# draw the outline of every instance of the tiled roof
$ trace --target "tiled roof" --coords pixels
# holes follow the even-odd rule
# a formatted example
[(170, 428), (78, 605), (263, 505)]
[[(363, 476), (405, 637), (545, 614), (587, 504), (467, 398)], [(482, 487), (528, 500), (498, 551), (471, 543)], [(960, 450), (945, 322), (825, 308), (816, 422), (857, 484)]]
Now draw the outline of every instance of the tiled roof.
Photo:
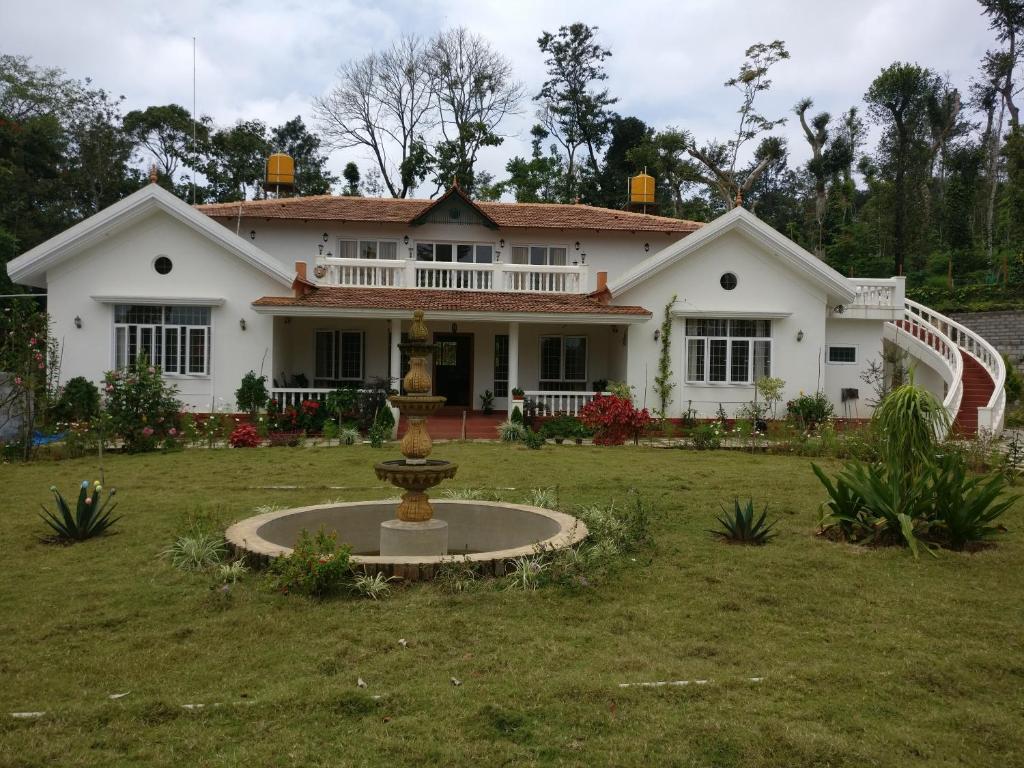
[[(214, 218), (246, 217), (251, 218), (408, 224), (438, 201), (434, 200), (355, 197), (325, 195), (265, 200), (197, 205), (198, 210)], [(703, 226), (697, 222), (579, 204), (472, 202), (500, 227), (689, 233)]]
[(360, 288), (318, 287), (301, 297), (283, 296), (265, 296), (252, 303), (258, 307), (283, 307), (321, 309), (375, 309), (409, 311), (420, 309), (429, 312), (545, 313), (650, 316), (650, 311), (638, 306), (618, 306), (603, 304), (585, 294), (555, 294), (384, 288)]

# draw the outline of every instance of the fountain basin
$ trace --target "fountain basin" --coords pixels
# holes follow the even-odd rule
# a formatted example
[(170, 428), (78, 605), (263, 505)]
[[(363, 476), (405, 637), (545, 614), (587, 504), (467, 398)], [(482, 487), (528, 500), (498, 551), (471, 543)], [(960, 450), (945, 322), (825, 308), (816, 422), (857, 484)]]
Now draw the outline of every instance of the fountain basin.
[(412, 581), (432, 578), (442, 561), (466, 560), (479, 566), (483, 572), (499, 576), (505, 573), (507, 563), (514, 558), (533, 555), (540, 549), (561, 549), (580, 543), (587, 535), (586, 525), (570, 515), (537, 507), (499, 502), (451, 500), (436, 500), (433, 504), (437, 518), (448, 523), (449, 555), (422, 555), (382, 557), (379, 553), (381, 524), (394, 518), (396, 499), (319, 505), (271, 512), (246, 519), (230, 527), (226, 533), (227, 542), (237, 553), (246, 555), (250, 562), (265, 564), (277, 557), (289, 554), (302, 529), (314, 532), (321, 528), (337, 534), (338, 541), (351, 545), (353, 566), (371, 574), (378, 572)]
[(420, 491), (436, 486), (444, 480), (453, 478), (458, 468), (457, 464), (448, 461), (428, 459), (421, 463), (408, 463), (403, 459), (397, 459), (377, 463), (374, 468), (378, 479), (386, 481), (405, 490)]
[(406, 417), (428, 417), (445, 404), (446, 398), (442, 396), (414, 395), (401, 396), (392, 394), (388, 399), (393, 406), (399, 409), (402, 415)]

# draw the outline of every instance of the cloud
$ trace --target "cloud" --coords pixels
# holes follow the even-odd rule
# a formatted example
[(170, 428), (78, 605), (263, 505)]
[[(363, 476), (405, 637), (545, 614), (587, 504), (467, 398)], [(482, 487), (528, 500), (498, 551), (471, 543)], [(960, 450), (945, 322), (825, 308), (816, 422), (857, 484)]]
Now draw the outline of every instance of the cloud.
[[(758, 103), (768, 118), (790, 114), (794, 102), (807, 95), (815, 99), (816, 107), (837, 114), (858, 103), (877, 71), (896, 60), (915, 61), (948, 76), (964, 91), (992, 37), (976, 3), (959, 0), (864, 0), (860, 2), (823, 2), (819, 0), (648, 0), (643, 3), (451, 0), (376, 2), (296, 0), (257, 1), (158, 0), (148, 3), (106, 0), (42, 1), (7, 5), (4, 10), (5, 52), (30, 55), (37, 65), (59, 66), (75, 77), (91, 77), (96, 85), (126, 97), (126, 109), (175, 102), (192, 107), (192, 37), (197, 36), (197, 99), (199, 110), (223, 125), (244, 118), (258, 118), (274, 126), (299, 114), (312, 125), (311, 100), (331, 87), (338, 64), (386, 45), (405, 32), (428, 36), (443, 27), (460, 24), (487, 38), (511, 60), (531, 97), (544, 79), (544, 63), (535, 41), (542, 31), (580, 20), (600, 27), (600, 39), (614, 54), (607, 62), (608, 88), (619, 97), (618, 112), (639, 117), (658, 128), (673, 125), (689, 129), (699, 140), (728, 136), (735, 127), (737, 95), (721, 85), (738, 67), (746, 47), (755, 42), (784, 39), (793, 57), (773, 70), (774, 86)], [(529, 153), (529, 129), (534, 121), (534, 104), (528, 99), (504, 128), (510, 139), (481, 153), (481, 167), (500, 175), (509, 156)], [(791, 163), (800, 163), (809, 155), (798, 127), (793, 120), (779, 131), (790, 140)], [(348, 159), (367, 162), (355, 151), (333, 153), (330, 166), (338, 173)]]

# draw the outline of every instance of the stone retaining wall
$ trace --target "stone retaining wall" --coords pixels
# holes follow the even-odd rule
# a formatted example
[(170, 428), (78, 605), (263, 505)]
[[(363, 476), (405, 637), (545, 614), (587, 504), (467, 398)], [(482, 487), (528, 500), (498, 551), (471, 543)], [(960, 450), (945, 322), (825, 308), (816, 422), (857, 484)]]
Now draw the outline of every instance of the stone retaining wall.
[(1024, 373), (1024, 311), (994, 311), (990, 312), (956, 313), (950, 314), (951, 318), (979, 334), (1006, 356), (1019, 372)]

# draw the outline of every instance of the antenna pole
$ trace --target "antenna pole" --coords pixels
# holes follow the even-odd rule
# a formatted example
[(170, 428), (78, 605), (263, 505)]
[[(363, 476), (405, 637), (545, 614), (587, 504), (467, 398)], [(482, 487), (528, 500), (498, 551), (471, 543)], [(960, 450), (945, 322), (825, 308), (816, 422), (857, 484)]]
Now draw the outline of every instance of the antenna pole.
[[(192, 149), (195, 156), (197, 151), (196, 126), (196, 55), (197, 41), (196, 36), (193, 36), (193, 108), (192, 112), (193, 126), (193, 140)], [(192, 204), (196, 205), (196, 194), (195, 167), (192, 170)]]

